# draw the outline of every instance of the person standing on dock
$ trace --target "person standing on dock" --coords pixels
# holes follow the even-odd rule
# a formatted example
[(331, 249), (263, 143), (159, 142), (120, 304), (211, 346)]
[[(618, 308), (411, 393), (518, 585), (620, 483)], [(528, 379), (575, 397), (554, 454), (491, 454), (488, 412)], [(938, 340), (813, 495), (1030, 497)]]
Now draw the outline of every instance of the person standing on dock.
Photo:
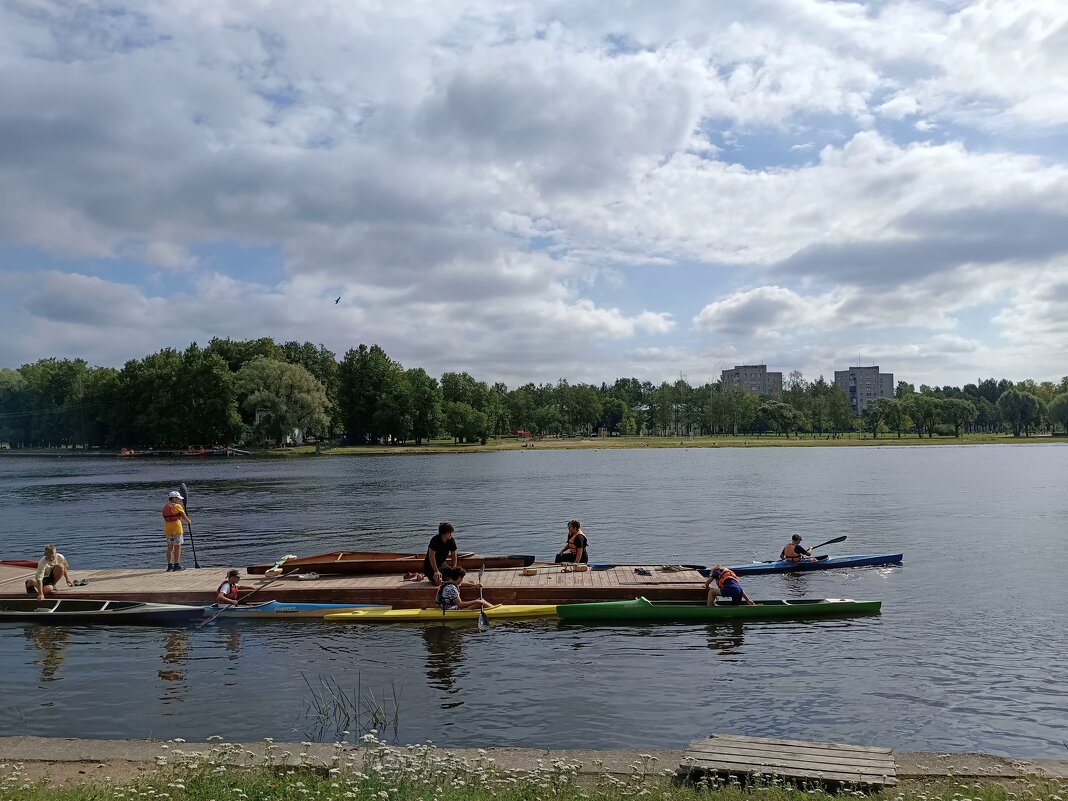
[(565, 546), (556, 554), (555, 563), (588, 563), (588, 539), (582, 530), (578, 520), (572, 520), (567, 523), (568, 537)]
[(47, 544), (44, 548), (44, 555), (39, 561), (36, 569), (35, 578), (27, 580), (25, 585), (28, 596), (36, 593), (37, 600), (43, 601), (46, 593), (52, 593), (61, 580), (65, 580), (68, 587), (73, 587), (74, 583), (70, 575), (68, 562), (64, 556), (58, 552), (54, 544)]
[(184, 541), (184, 532), (182, 521), (192, 524), (181, 503), (184, 499), (178, 491), (171, 491), (168, 495), (168, 501), (162, 509), (162, 514), (164, 521), (164, 532), (167, 542), (167, 572), (178, 571), (183, 569), (180, 563), (181, 555), (181, 547)]
[[(711, 607), (715, 604), (717, 597), (723, 596), (731, 599), (732, 605), (754, 605), (753, 601), (746, 595), (735, 573), (728, 568), (716, 565), (711, 571), (704, 588), (708, 590), (707, 605)], [(711, 586), (714, 582), (716, 586)]]
[(442, 568), (449, 562), (453, 568), (458, 567), (458, 555), (457, 546), (453, 535), (455, 530), (452, 524), (448, 522), (441, 522), (438, 527), (438, 533), (430, 540), (423, 565), (423, 572), (431, 583), (435, 586), (442, 584)]
[(780, 555), (780, 560), (795, 562), (802, 562), (806, 557), (810, 560), (814, 558), (809, 550), (800, 545), (802, 538), (800, 535), (794, 534), (791, 538), (791, 542), (784, 547)]

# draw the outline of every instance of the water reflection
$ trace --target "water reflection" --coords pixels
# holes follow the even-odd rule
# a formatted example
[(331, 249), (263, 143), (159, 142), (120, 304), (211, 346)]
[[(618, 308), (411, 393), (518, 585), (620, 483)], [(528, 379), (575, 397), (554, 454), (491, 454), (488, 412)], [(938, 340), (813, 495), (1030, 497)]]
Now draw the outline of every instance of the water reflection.
[(42, 653), (33, 661), (41, 667), (41, 682), (49, 682), (58, 680), (58, 673), (65, 660), (65, 654), (70, 638), (70, 629), (64, 626), (31, 625), (25, 628), (25, 634)]
[[(741, 650), (744, 640), (744, 624), (738, 620), (709, 624), (706, 628), (708, 640), (707, 647), (727, 657), (736, 657)], [(727, 661), (739, 661), (733, 658)]]
[[(456, 694), (454, 668), (455, 664), (463, 660), (462, 642), (464, 634), (463, 628), (443, 623), (439, 625), (431, 625), (423, 628), (422, 633), (427, 652), (427, 675), (430, 686), (450, 694)], [(457, 703), (443, 704), (443, 708), (452, 708), (461, 704)]]
[(164, 694), (159, 699), (163, 701), (181, 701), (188, 688), (186, 680), (186, 666), (189, 655), (189, 641), (187, 632), (176, 629), (167, 633), (164, 640), (164, 650), (161, 660), (166, 666), (158, 671), (158, 675), (161, 680), (167, 683)]

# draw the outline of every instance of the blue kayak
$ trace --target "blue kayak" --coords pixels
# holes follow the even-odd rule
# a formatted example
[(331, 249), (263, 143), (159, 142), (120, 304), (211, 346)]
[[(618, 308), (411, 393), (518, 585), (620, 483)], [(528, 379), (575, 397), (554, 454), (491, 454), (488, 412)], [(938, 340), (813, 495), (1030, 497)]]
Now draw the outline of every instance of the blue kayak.
[[(882, 565), (899, 564), (903, 561), (903, 554), (866, 554), (840, 557), (818, 556), (814, 562), (808, 560), (797, 562), (778, 560), (728, 566), (737, 575), (751, 575), (783, 573)], [(707, 577), (711, 568), (704, 568), (700, 572)]]
[(204, 607), (205, 614), (209, 616), (217, 614), (220, 620), (224, 618), (256, 618), (265, 619), (310, 618), (322, 618), (329, 614), (355, 610), (388, 610), (389, 606), (374, 605), (354, 603), (314, 603), (282, 602), (274, 600), (265, 602), (245, 604), (234, 607), (222, 607), (218, 605), (211, 605)]

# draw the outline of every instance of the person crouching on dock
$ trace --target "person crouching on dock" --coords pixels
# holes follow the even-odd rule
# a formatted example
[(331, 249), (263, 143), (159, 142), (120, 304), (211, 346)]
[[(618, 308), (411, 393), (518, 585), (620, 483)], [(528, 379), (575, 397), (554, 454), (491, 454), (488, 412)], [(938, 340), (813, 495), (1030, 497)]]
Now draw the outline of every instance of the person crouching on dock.
[[(708, 606), (715, 606), (716, 599), (721, 596), (731, 599), (732, 605), (754, 605), (753, 601), (746, 595), (735, 573), (727, 568), (717, 565), (712, 570), (704, 586), (708, 590), (707, 601)], [(713, 582), (717, 586), (712, 586)]]

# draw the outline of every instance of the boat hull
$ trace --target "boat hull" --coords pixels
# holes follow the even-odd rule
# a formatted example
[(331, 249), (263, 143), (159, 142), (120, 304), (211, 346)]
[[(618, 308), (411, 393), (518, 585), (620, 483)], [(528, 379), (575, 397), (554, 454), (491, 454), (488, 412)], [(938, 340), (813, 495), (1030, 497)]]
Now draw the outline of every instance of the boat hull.
[[(401, 574), (421, 571), (425, 554), (365, 552), (332, 552), (313, 556), (291, 559), (280, 565), (283, 573), (305, 573), (361, 575), (376, 574)], [(528, 566), (534, 563), (534, 555), (489, 556), (470, 553), (459, 557), (458, 564), (468, 570), (476, 570), (484, 565), (488, 569), (514, 568)], [(254, 565), (246, 568), (247, 574), (262, 575), (274, 565)]]
[(270, 601), (262, 603), (236, 607), (221, 607), (217, 604), (204, 607), (205, 614), (211, 616), (218, 615), (218, 620), (235, 618), (246, 619), (264, 619), (323, 618), (327, 615), (360, 609), (384, 611), (393, 608), (389, 606), (364, 604), (296, 603)]
[[(903, 554), (872, 554), (819, 558), (815, 561), (792, 562), (788, 561), (771, 561), (729, 566), (738, 576), (796, 572), (897, 564), (902, 562)], [(707, 576), (708, 567), (700, 572)]]
[(80, 624), (125, 625), (181, 625), (204, 617), (204, 607), (127, 601), (114, 601), (83, 599), (59, 599), (47, 598), (43, 602), (35, 599), (16, 599), (0, 600), (0, 622), (27, 622), (59, 625)]
[(675, 601), (650, 601), (644, 598), (626, 601), (562, 604), (557, 607), (557, 614), (562, 621), (603, 622), (668, 622), (691, 621), (745, 620), (802, 619), (837, 616), (846, 616), (878, 613), (881, 608), (881, 601), (860, 601), (842, 599), (763, 600), (751, 605), (718, 604), (710, 607), (702, 603)]
[[(326, 615), (326, 620), (353, 622), (422, 622), (433, 623), (478, 620), (480, 609), (462, 609), (443, 611), (439, 608), (423, 608), (421, 609), (357, 610)], [(540, 604), (538, 605), (501, 605), (484, 610), (491, 621), (513, 619), (556, 618), (557, 605)]]

